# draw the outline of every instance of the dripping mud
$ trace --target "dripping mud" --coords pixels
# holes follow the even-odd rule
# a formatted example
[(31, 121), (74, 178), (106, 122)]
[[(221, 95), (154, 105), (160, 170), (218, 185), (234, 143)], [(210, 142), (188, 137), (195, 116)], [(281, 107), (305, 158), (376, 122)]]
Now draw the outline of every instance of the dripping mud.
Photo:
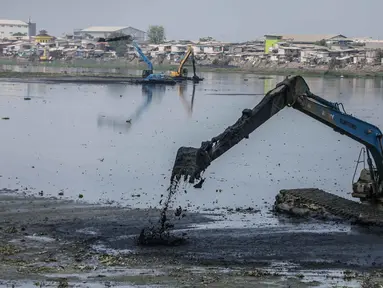
[[(161, 245), (172, 246), (179, 245), (185, 243), (186, 239), (185, 240), (186, 232), (180, 237), (175, 235), (171, 233), (171, 229), (174, 228), (174, 224), (171, 223), (169, 217), (168, 219), (169, 206), (171, 202), (171, 199), (177, 191), (177, 185), (170, 185), (164, 202), (163, 207), (160, 213), (158, 222), (154, 223), (155, 224), (151, 223), (151, 225), (142, 229), (139, 236), (137, 240), (137, 244), (141, 246), (152, 246)], [(184, 217), (187, 215), (183, 213), (181, 206), (174, 212), (174, 217)]]
[[(169, 220), (167, 215), (168, 215), (169, 206), (173, 197), (175, 197), (178, 191), (180, 183), (183, 180), (190, 183), (194, 183), (196, 179), (200, 181), (194, 185), (194, 188), (201, 188), (204, 180), (201, 176), (202, 171), (201, 166), (202, 166), (197, 156), (199, 151), (198, 149), (190, 147), (181, 147), (177, 152), (175, 162), (172, 171), (170, 187), (167, 190), (167, 194), (164, 201), (161, 200), (163, 207), (161, 211), (158, 223), (151, 224), (150, 226), (142, 229), (137, 240), (137, 245), (144, 246), (167, 245), (171, 246), (184, 244), (186, 241), (186, 233), (182, 234), (182, 236), (175, 236), (170, 230), (175, 227)], [(174, 217), (185, 217), (186, 215), (181, 206), (174, 211)]]

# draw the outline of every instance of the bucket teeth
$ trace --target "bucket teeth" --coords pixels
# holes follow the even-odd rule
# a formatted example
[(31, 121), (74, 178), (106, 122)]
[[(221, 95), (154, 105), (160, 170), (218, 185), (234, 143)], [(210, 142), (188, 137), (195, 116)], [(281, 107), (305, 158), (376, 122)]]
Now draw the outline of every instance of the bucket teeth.
[(197, 180), (201, 178), (201, 173), (205, 170), (207, 166), (204, 160), (207, 157), (201, 157), (201, 155), (207, 155), (207, 153), (200, 149), (192, 147), (182, 147), (178, 149), (175, 161), (172, 172), (172, 180), (176, 180), (178, 181), (182, 179), (190, 183), (194, 183), (196, 179)]

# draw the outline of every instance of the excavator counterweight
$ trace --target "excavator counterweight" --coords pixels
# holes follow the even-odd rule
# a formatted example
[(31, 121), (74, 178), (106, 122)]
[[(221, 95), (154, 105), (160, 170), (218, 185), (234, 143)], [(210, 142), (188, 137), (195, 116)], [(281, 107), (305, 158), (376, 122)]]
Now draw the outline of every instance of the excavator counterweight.
[(353, 139), (366, 147), (368, 168), (362, 170), (358, 181), (353, 184), (353, 197), (359, 198), (363, 202), (375, 203), (383, 201), (383, 155), (382, 134), (378, 127), (361, 120), (345, 112), (342, 104), (328, 101), (312, 93), (304, 79), (300, 76), (295, 76), (286, 79), (276, 85), (274, 89), (270, 90), (260, 102), (252, 109), (245, 109), (236, 123), (228, 127), (224, 132), (208, 141), (202, 142), (201, 148), (184, 147), (178, 149), (171, 177), (172, 181), (186, 180), (191, 183), (202, 178), (201, 175), (213, 161), (251, 134), (257, 128), (285, 107), (291, 107), (315, 119), (336, 131)]

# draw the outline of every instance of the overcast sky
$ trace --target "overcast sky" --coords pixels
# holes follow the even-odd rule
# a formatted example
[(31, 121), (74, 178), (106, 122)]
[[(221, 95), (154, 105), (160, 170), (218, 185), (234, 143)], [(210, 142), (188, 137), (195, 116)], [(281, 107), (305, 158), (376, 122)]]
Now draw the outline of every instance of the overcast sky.
[(29, 16), (36, 22), (38, 30), (45, 29), (51, 34), (59, 37), (65, 32), (72, 32), (74, 28), (85, 28), (89, 26), (131, 26), (146, 31), (149, 25), (163, 25), (166, 32), (167, 39), (186, 39), (195, 40), (205, 36), (210, 36), (223, 41), (241, 41), (252, 40), (267, 34), (342, 34), (349, 37), (358, 37), (367, 36), (383, 40), (383, 30), (381, 26), (383, 7), (383, 0), (366, 0), (362, 1), (350, 0), (278, 0), (270, 1), (248, 0), (193, 0), (189, 1), (179, 0), (68, 0), (63, 1), (55, 0), (0, 0), (0, 19), (10, 19), (27, 21)]

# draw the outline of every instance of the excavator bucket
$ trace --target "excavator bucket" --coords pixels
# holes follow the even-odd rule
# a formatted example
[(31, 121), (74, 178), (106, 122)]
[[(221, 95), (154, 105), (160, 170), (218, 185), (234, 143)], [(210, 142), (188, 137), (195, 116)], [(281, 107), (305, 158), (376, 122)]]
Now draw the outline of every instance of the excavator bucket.
[(185, 182), (193, 183), (197, 180), (201, 179), (201, 174), (210, 164), (210, 159), (208, 154), (205, 150), (201, 148), (187, 147), (182, 147), (178, 149), (174, 165), (173, 166), (172, 175), (171, 180), (177, 180), (178, 182), (182, 177)]

